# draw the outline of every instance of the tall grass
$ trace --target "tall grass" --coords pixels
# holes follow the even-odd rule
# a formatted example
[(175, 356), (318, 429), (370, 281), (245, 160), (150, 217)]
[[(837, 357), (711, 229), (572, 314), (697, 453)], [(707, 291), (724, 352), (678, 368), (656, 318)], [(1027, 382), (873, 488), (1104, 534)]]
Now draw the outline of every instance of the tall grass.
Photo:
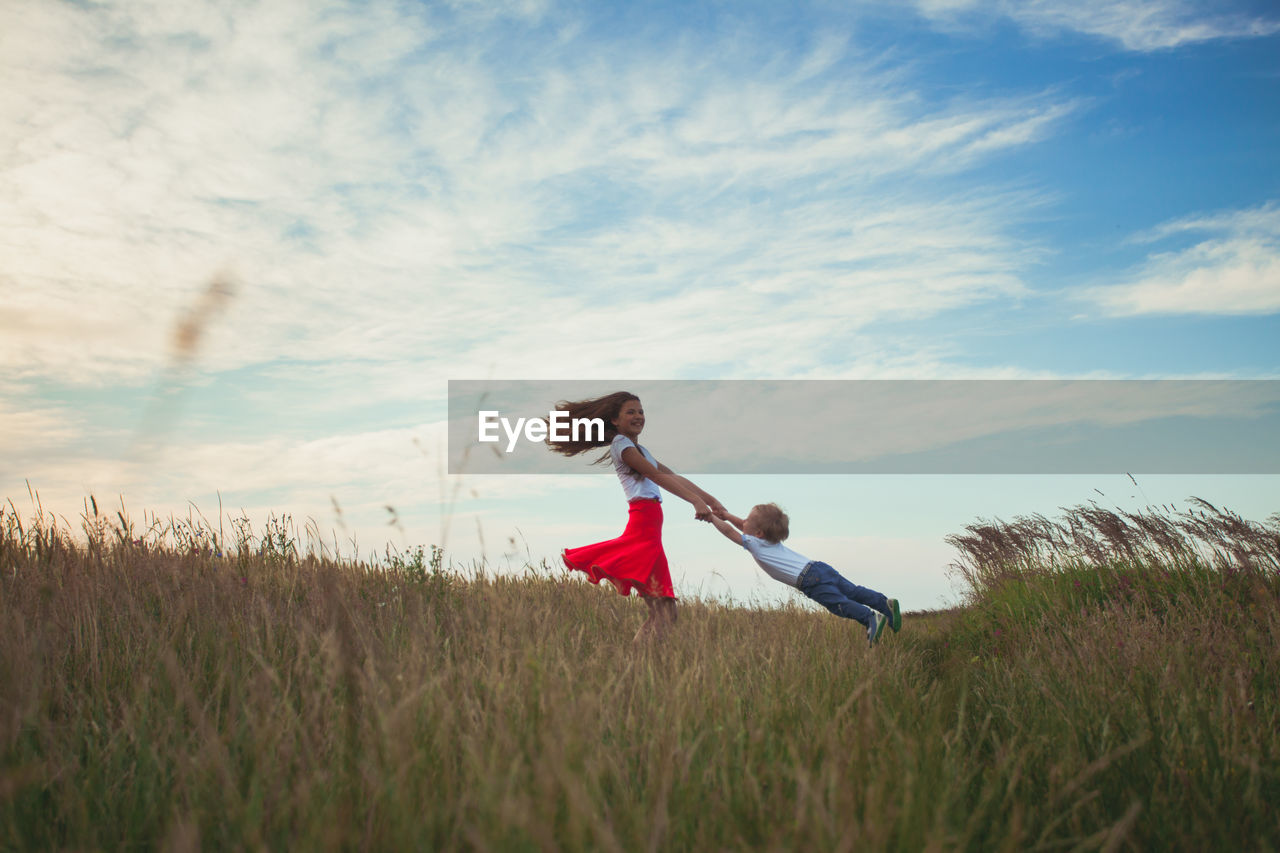
[(357, 562), (304, 547), (288, 519), (273, 519), (260, 531), (240, 519), (229, 534), (200, 518), (134, 525), (125, 513), (106, 515), (91, 501), (77, 529), (44, 513), (24, 520), (10, 502), (0, 515), (0, 842), (9, 848), (161, 847), (596, 849), (1183, 849), (1280, 847), (1272, 804), (1280, 801), (1280, 613), (1273, 520), (1207, 554), (1004, 552), (960, 548), (962, 575), (972, 580), (970, 601), (955, 613), (908, 615), (903, 631), (869, 650), (858, 625), (802, 608), (744, 609), (686, 600), (675, 630), (661, 646), (630, 644), (644, 607), (542, 564), (517, 577), (454, 572), (434, 548)]

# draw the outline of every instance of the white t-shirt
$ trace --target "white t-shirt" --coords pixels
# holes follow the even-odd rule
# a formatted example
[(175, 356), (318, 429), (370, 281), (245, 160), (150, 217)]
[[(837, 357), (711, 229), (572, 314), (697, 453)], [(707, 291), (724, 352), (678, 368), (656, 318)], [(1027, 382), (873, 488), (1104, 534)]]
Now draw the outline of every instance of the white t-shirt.
[(743, 533), (741, 544), (750, 552), (762, 569), (774, 579), (794, 587), (797, 586), (798, 577), (810, 560), (780, 543), (770, 542), (761, 538)]
[(640, 477), (622, 460), (622, 452), (629, 447), (636, 447), (645, 459), (656, 466), (656, 459), (643, 447), (638, 445), (625, 435), (617, 434), (610, 445), (610, 452), (615, 470), (621, 482), (628, 502), (638, 499), (656, 499), (661, 501), (661, 494), (658, 485), (646, 477)]

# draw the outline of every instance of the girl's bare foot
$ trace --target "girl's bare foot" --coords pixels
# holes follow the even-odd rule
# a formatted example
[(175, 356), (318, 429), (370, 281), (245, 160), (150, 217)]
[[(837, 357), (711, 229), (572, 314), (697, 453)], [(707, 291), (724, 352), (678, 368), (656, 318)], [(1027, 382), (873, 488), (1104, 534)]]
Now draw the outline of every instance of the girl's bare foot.
[(675, 600), (670, 598), (644, 598), (648, 611), (648, 617), (636, 632), (633, 643), (638, 643), (652, 639), (662, 639), (677, 620), (677, 610)]

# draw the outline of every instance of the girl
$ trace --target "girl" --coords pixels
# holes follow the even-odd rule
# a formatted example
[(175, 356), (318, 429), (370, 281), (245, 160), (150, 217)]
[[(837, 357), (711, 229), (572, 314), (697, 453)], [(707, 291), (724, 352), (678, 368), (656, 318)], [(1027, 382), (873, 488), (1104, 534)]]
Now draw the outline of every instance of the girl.
[(593, 584), (605, 579), (611, 582), (619, 594), (628, 595), (633, 588), (644, 598), (649, 612), (635, 639), (663, 633), (676, 621), (676, 605), (667, 559), (661, 542), (662, 512), (659, 486), (691, 503), (699, 520), (709, 519), (713, 513), (726, 511), (717, 499), (659, 462), (637, 440), (646, 420), (640, 400), (631, 393), (620, 391), (597, 399), (558, 402), (555, 409), (569, 413), (569, 419), (599, 418), (605, 423), (604, 440), (548, 442), (552, 450), (570, 457), (601, 447), (609, 448), (593, 464), (611, 459), (629, 504), (629, 520), (622, 535), (612, 540), (563, 550), (562, 557), (567, 567), (584, 572)]

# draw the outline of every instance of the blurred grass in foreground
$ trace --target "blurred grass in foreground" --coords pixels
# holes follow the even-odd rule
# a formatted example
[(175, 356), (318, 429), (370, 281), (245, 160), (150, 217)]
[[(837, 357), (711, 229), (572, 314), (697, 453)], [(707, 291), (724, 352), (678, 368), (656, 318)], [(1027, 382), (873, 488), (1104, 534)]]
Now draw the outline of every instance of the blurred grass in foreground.
[(629, 643), (644, 607), (542, 564), (517, 577), (452, 572), (437, 549), (387, 555), (376, 564), (304, 555), (288, 518), (255, 532), (241, 519), (229, 543), (206, 521), (169, 519), (138, 530), (123, 511), (108, 517), (90, 500), (77, 532), (41, 512), (25, 522), (10, 502), (0, 512), (0, 844), (7, 848), (218, 847), (428, 849), (1189, 849), (1280, 848), (1273, 805), (1280, 800), (1280, 529), (1199, 508), (1219, 542), (1178, 526), (1196, 514), (1161, 513), (1177, 535), (1161, 548), (1073, 509), (1061, 523), (1036, 518), (977, 524), (953, 538), (971, 593), (967, 606), (948, 613), (908, 614), (903, 631), (869, 651), (859, 625), (798, 607), (758, 611), (684, 600), (677, 627), (662, 647), (636, 648)]

